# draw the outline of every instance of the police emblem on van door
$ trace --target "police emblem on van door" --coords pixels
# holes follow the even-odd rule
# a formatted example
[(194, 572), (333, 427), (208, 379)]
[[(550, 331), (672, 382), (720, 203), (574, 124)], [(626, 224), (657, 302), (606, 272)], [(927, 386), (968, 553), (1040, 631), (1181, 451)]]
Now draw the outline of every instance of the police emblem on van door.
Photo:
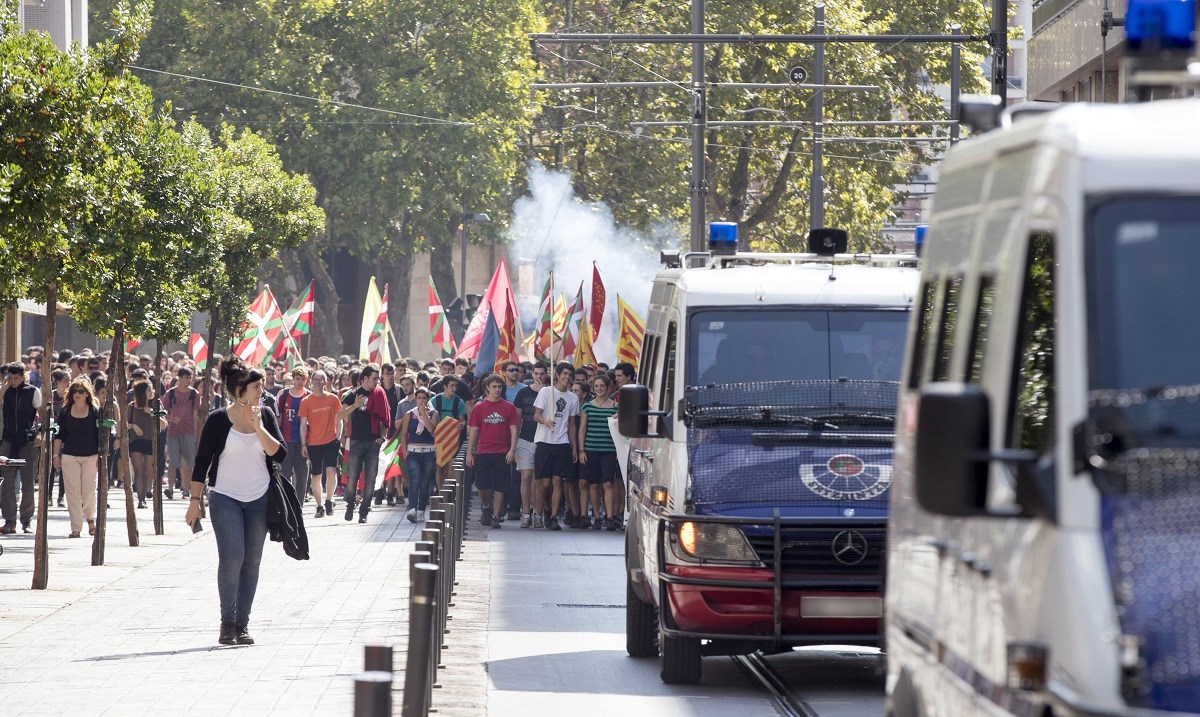
[(851, 454), (838, 454), (828, 459), (824, 464), (816, 463), (805, 463), (800, 466), (800, 476), (806, 487), (821, 496), (833, 500), (869, 500), (878, 497), (889, 489), (892, 477), (892, 469), (891, 465), (869, 464), (859, 457)]

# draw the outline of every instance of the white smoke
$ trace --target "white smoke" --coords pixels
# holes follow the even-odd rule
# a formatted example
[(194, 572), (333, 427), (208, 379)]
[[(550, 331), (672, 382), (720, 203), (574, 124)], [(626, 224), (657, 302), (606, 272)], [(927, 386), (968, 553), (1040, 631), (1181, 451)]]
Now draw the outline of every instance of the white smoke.
[(590, 311), (593, 260), (599, 269), (607, 294), (605, 314), (594, 349), (598, 360), (613, 364), (618, 325), (616, 311), (618, 294), (645, 318), (654, 276), (661, 268), (658, 253), (661, 248), (678, 248), (681, 239), (673, 226), (666, 222), (656, 225), (649, 234), (618, 226), (609, 207), (601, 202), (585, 202), (576, 197), (570, 173), (548, 169), (535, 161), (528, 168), (529, 194), (515, 201), (510, 232), (512, 265), (522, 277), (521, 295), (517, 297), (524, 333), (534, 331), (540, 318), (538, 303), (548, 274), (553, 271), (555, 295), (564, 294), (569, 309), (582, 282), (585, 307)]

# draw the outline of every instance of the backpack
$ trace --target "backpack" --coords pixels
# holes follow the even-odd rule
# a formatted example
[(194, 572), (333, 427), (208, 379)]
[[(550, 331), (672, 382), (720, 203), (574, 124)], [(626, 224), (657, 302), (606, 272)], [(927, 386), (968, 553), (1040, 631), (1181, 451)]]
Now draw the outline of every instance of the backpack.
[[(167, 394), (169, 398), (168, 403), (168, 410), (174, 407), (175, 403), (175, 398), (177, 389), (172, 389)], [(193, 387), (189, 389), (189, 403), (194, 404), (198, 396), (198, 392), (196, 388)]]

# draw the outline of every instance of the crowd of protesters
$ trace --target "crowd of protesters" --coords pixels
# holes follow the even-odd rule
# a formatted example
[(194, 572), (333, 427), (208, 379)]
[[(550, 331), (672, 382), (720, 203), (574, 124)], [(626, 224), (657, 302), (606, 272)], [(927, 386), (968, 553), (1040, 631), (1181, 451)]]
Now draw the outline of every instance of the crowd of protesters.
[[(624, 488), (608, 421), (616, 412), (617, 390), (635, 379), (630, 363), (577, 367), (567, 363), (502, 361), (493, 372), (479, 377), (467, 359), (426, 362), (410, 359), (379, 365), (343, 356), (311, 358), (288, 369), (281, 361), (262, 367), (261, 391), (253, 399), (277, 418), (282, 472), (303, 504), (312, 499), (315, 519), (335, 515), (335, 501), (344, 502), (344, 520), (367, 523), (372, 506), (401, 506), (409, 522), (423, 522), (430, 494), (450, 475), (451, 462), (437, 460), (437, 432), (447, 417), (454, 420), (454, 440), (465, 449), (468, 481), (479, 490), (482, 524), (499, 529), (505, 521), (519, 522), (520, 528), (623, 530)], [(131, 484), (140, 510), (145, 508), (158, 479), (167, 499), (201, 500), (202, 475), (192, 484), (198, 437), (210, 411), (232, 407), (227, 383), (214, 372), (222, 357), (214, 356), (213, 371), (201, 371), (181, 350), (165, 356), (156, 372), (151, 355), (130, 356), (125, 366), (128, 433), (119, 437), (115, 428), (99, 429), (99, 410), (107, 399), (108, 352), (61, 350), (49, 361), (38, 347), (30, 347), (20, 361), (5, 365), (0, 395), (3, 423), (0, 456), (23, 459), (25, 464), (0, 467), (0, 534), (31, 531), (39, 461), (42, 391), (53, 391), (51, 410), (57, 424), (51, 452), (58, 507), (68, 508), (71, 538), (94, 533), (98, 459), (105, 430), (114, 458), (129, 458)], [(400, 476), (375, 488), (382, 446), (396, 438), (403, 468)], [(121, 487), (120, 460), (111, 460), (108, 482)], [(152, 435), (159, 432), (159, 455), (154, 455)], [(203, 402), (207, 382), (211, 400)]]

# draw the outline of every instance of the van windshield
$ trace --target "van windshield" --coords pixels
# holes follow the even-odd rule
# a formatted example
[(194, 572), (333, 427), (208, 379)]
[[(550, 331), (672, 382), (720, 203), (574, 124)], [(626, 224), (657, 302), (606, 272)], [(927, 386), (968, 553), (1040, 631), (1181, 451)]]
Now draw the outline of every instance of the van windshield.
[(1107, 199), (1093, 205), (1088, 246), (1089, 326), (1089, 377), (1094, 416), (1101, 418), (1107, 433), (1115, 435), (1124, 446), (1200, 446), (1200, 415), (1194, 400), (1182, 400), (1196, 391), (1163, 390), (1167, 387), (1200, 386), (1200, 278), (1195, 267), (1200, 266), (1200, 196), (1157, 197), (1145, 196)]
[(694, 387), (752, 382), (791, 381), (899, 381), (907, 324), (907, 309), (869, 309), (837, 310), (783, 307), (770, 309), (706, 309), (697, 311), (690, 317), (687, 362), (687, 386)]

